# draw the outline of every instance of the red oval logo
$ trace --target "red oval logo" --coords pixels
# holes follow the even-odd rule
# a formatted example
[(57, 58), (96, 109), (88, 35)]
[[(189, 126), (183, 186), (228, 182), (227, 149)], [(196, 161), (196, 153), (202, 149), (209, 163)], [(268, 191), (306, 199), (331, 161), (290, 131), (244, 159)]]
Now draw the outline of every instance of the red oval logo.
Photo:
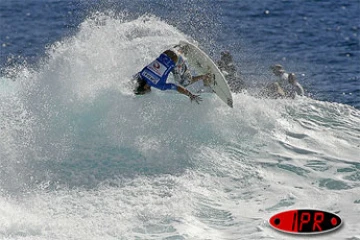
[(278, 213), (271, 217), (269, 221), (270, 225), (275, 229), (284, 232), (294, 234), (317, 234), (324, 233), (338, 229), (341, 225), (342, 221), (340, 217), (332, 213), (324, 211), (319, 210), (307, 209), (299, 209), (297, 210), (290, 210)]
[(156, 62), (152, 65), (157, 69), (161, 68), (160, 67), (160, 64)]

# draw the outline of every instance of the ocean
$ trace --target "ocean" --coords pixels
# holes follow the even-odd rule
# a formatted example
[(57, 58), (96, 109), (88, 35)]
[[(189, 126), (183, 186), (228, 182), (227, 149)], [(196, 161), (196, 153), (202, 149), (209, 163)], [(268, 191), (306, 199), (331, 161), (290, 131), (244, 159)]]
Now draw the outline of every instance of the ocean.
[[(315, 239), (360, 239), (360, 31), (360, 0), (329, 1), (243, 0), (117, 1), (1, 0), (0, 8), (0, 239), (195, 239), (229, 240), (234, 239), (293, 239), (294, 236), (276, 231), (268, 223), (269, 218), (279, 212), (291, 209), (317, 209), (335, 213), (345, 222), (340, 229), (324, 235), (318, 234)], [(182, 95), (153, 90), (149, 95), (133, 96), (131, 77), (166, 49), (181, 40), (195, 42), (216, 61), (224, 49), (230, 51), (247, 91), (233, 93), (234, 103), (233, 110), (212, 94), (202, 94), (203, 100), (198, 106)], [(282, 64), (287, 71), (295, 73), (305, 90), (305, 96), (292, 99), (269, 99), (252, 96), (265, 84), (276, 80), (269, 68), (272, 64)]]

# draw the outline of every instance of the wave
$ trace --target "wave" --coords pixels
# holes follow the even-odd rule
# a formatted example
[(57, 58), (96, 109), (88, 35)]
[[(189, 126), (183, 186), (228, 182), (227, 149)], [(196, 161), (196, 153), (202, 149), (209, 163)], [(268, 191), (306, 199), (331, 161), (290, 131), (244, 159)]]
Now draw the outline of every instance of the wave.
[[(135, 236), (143, 237), (150, 233), (166, 236), (201, 236), (215, 239), (226, 238), (218, 228), (230, 228), (226, 232), (229, 239), (235, 239), (238, 228), (255, 238), (268, 233), (262, 220), (265, 213), (304, 202), (320, 191), (319, 198), (324, 199), (335, 190), (345, 192), (345, 202), (356, 201), (353, 196), (359, 186), (359, 161), (360, 111), (348, 105), (318, 101), (304, 97), (293, 100), (280, 100), (260, 99), (241, 93), (234, 94), (234, 110), (230, 108), (214, 96), (205, 94), (201, 105), (192, 104), (183, 95), (153, 90), (151, 94), (139, 97), (132, 94), (131, 77), (167, 47), (181, 40), (194, 40), (155, 16), (144, 16), (134, 20), (103, 14), (96, 14), (83, 22), (74, 36), (58, 41), (48, 48), (46, 57), (35, 67), (27, 66), (11, 71), (17, 73), (1, 77), (0, 108), (1, 122), (0, 157), (1, 161), (0, 178), (1, 201), (12, 210), (0, 209), (7, 217), (25, 209), (27, 205), (4, 200), (6, 196), (25, 196), (26, 201), (34, 204), (32, 209), (36, 216), (44, 208), (47, 215), (38, 221), (30, 223), (34, 218), (30, 212), (25, 215), (25, 224), (18, 226), (19, 219), (11, 221), (0, 235), (23, 234), (19, 229), (26, 225), (25, 235), (46, 235), (39, 226), (52, 218), (51, 208), (57, 213), (69, 208), (76, 217), (62, 216), (62, 220), (91, 219), (73, 205), (87, 206), (87, 211), (96, 215), (93, 203), (99, 195), (110, 201), (101, 200), (102, 210), (119, 213), (113, 219), (123, 222), (125, 226), (116, 230), (125, 235), (130, 228)], [(100, 214), (93, 218), (106, 225), (105, 216)], [(243, 203), (240, 214), (236, 211), (238, 202)], [(334, 207), (334, 201), (328, 201), (327, 208)], [(162, 204), (167, 204), (167, 211), (161, 212)], [(276, 193), (282, 195), (282, 199), (277, 201)], [(91, 229), (89, 222), (82, 222)], [(345, 213), (350, 211), (342, 205)], [(137, 203), (143, 206), (136, 210)], [(104, 228), (101, 224), (95, 227)]]

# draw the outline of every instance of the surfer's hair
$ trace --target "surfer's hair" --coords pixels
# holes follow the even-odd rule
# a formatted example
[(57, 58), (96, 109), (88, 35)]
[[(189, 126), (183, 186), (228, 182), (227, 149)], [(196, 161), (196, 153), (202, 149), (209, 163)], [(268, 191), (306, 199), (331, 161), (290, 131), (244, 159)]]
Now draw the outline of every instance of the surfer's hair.
[(289, 83), (293, 84), (294, 82), (295, 84), (296, 78), (296, 77), (294, 73), (289, 73), (288, 78)]
[(164, 51), (164, 53), (165, 54), (175, 63), (177, 62), (178, 58), (177, 54), (173, 51), (171, 50), (168, 50)]
[(285, 72), (285, 71), (282, 65), (278, 64), (277, 64), (275, 65), (274, 65), (270, 67), (273, 71), (278, 72)]
[(146, 93), (148, 91), (145, 88), (145, 87), (147, 83), (147, 82), (140, 77), (138, 77), (137, 80), (137, 85), (134, 91), (135, 95), (142, 95)]

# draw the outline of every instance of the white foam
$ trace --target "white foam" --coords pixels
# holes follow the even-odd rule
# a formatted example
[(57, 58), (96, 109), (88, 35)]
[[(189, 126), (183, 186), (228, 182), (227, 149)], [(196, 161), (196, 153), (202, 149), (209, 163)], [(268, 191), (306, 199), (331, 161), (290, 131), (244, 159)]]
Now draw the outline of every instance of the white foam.
[(345, 222), (345, 226), (328, 238), (359, 237), (357, 219), (360, 214), (359, 181), (359, 111), (346, 105), (321, 102), (305, 98), (292, 101), (258, 99), (244, 94), (234, 94), (234, 110), (212, 95), (205, 95), (201, 105), (191, 104), (185, 96), (153, 90), (148, 96), (134, 97), (129, 78), (168, 46), (188, 37), (162, 20), (149, 16), (129, 21), (124, 18), (99, 13), (85, 20), (76, 35), (59, 41), (49, 48), (47, 57), (36, 71), (28, 69), (26, 76), (20, 72), (15, 79), (19, 87), (10, 95), (0, 95), (3, 128), (1, 132), (0, 221), (0, 238), (5, 239), (142, 239), (243, 239), (291, 239), (286, 235), (281, 234), (268, 227), (267, 220), (276, 212), (294, 208), (317, 208), (339, 213)]

